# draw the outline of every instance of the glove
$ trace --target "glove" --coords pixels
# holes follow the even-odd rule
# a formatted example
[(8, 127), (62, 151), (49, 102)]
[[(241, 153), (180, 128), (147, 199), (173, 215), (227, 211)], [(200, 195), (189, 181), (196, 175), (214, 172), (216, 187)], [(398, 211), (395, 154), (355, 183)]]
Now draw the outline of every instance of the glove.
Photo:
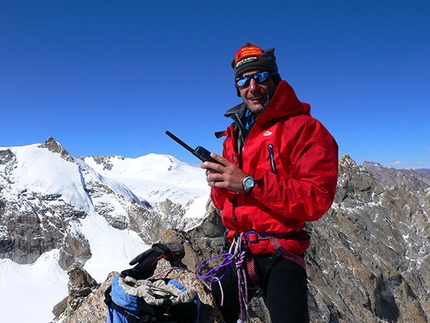
[(129, 265), (134, 266), (133, 268), (122, 271), (121, 274), (122, 277), (129, 276), (137, 280), (146, 279), (154, 274), (157, 264), (159, 259), (163, 258), (169, 261), (172, 267), (178, 267), (187, 268), (181, 261), (185, 254), (184, 249), (182, 244), (178, 242), (164, 244), (158, 243), (153, 245), (151, 248), (140, 254), (130, 261)]
[(164, 245), (164, 246), (168, 248), (170, 252), (171, 253), (169, 257), (166, 257), (172, 267), (177, 267), (186, 268), (185, 263), (184, 265), (181, 261), (185, 255), (185, 252), (184, 247), (181, 243), (177, 242), (172, 242), (174, 243), (168, 243)]

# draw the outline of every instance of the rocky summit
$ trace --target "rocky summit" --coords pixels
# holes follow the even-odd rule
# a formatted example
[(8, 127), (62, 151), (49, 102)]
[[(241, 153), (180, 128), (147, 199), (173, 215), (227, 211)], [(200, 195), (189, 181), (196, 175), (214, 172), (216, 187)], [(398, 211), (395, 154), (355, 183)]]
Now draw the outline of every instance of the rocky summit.
[[(311, 246), (306, 255), (309, 285), (309, 304), (312, 323), (420, 322), (430, 322), (430, 220), (430, 173), (425, 171), (403, 170), (388, 168), (373, 162), (358, 164), (347, 154), (340, 158), (337, 192), (334, 203), (328, 212), (318, 221), (308, 224), (307, 230), (311, 236)], [(70, 228), (91, 215), (84, 209), (67, 203), (66, 193), (34, 192), (31, 188), (15, 190), (11, 188), (19, 181), (17, 170), (19, 156), (9, 149), (3, 149), (0, 153), (0, 258), (11, 259), (18, 263), (32, 263), (44, 252), (57, 248), (61, 250), (59, 261), (69, 274), (68, 294), (54, 309), (56, 323), (87, 322), (103, 322), (106, 317), (106, 308), (103, 302), (103, 294), (114, 274), (108, 275), (104, 281), (97, 282), (82, 268), (94, 253), (84, 234)], [(193, 273), (202, 260), (222, 252), (226, 244), (218, 210), (208, 203), (206, 210), (202, 210), (201, 220), (187, 225), (181, 217), (186, 212), (182, 205), (167, 200), (160, 204), (151, 205), (131, 192), (120, 194), (105, 180), (89, 175), (93, 172), (87, 165), (71, 156), (51, 138), (43, 147), (58, 155), (80, 171), (85, 192), (91, 199), (94, 212), (104, 217), (109, 224), (119, 230), (134, 230), (147, 243), (181, 241), (187, 250), (184, 262), (190, 270), (185, 283), (198, 290), (207, 307), (201, 322), (222, 322), (209, 294)], [(270, 322), (261, 299), (253, 299), (251, 308), (252, 322)], [(113, 202), (125, 210), (121, 216), (113, 207)]]

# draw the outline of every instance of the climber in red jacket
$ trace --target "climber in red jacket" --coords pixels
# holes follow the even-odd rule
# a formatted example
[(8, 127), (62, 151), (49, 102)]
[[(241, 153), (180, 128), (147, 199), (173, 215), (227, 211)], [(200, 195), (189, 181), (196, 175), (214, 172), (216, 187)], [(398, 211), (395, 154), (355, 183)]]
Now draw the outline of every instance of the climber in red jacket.
[[(222, 221), (227, 230), (227, 236), (231, 243), (239, 239), (247, 252), (247, 287), (252, 294), (251, 287), (259, 287), (269, 311), (272, 323), (309, 322), (307, 299), (307, 279), (305, 267), (304, 254), (310, 244), (308, 234), (304, 231), (306, 222), (318, 220), (330, 208), (335, 195), (338, 167), (338, 147), (333, 137), (321, 123), (310, 115), (310, 105), (299, 100), (291, 86), (280, 77), (273, 48), (264, 50), (247, 42), (235, 55), (231, 65), (234, 69), (236, 89), (243, 102), (227, 111), (225, 115), (234, 121), (220, 136), (224, 136), (223, 155), (211, 154), (218, 163), (204, 162), (200, 166), (206, 170), (206, 178), (211, 190), (213, 204), (222, 211)], [(240, 313), (240, 302), (237, 298), (237, 281), (230, 270), (218, 283), (212, 285), (218, 304), (226, 322), (236, 322)]]

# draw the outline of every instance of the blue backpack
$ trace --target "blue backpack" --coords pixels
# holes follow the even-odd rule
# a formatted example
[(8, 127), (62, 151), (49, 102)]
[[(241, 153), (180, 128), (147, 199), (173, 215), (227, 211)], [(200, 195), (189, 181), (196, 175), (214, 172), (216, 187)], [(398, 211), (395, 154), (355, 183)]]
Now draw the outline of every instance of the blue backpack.
[(152, 278), (156, 265), (159, 259), (163, 258), (169, 261), (172, 266), (185, 268), (181, 261), (184, 255), (184, 250), (182, 244), (178, 243), (173, 243), (169, 244), (156, 244), (150, 249), (139, 255), (130, 262), (130, 266), (136, 264), (134, 268), (122, 271), (120, 275), (114, 277), (110, 287), (105, 292), (105, 302), (108, 307), (108, 317), (106, 323), (151, 323), (155, 322), (186, 323), (197, 323), (199, 319), (200, 305), (200, 301), (195, 291), (191, 290), (187, 290), (184, 286), (174, 279), (162, 278)]

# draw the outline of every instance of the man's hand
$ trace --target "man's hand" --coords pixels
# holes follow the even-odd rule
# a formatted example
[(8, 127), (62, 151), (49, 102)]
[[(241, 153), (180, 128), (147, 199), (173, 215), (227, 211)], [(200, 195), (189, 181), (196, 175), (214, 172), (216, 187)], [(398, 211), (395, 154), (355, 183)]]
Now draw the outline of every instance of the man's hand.
[(206, 179), (210, 187), (222, 188), (237, 192), (243, 192), (243, 181), (247, 174), (243, 172), (240, 168), (226, 159), (214, 153), (211, 153), (211, 157), (216, 160), (220, 164), (206, 161), (201, 163), (200, 166), (201, 168), (206, 169)]

